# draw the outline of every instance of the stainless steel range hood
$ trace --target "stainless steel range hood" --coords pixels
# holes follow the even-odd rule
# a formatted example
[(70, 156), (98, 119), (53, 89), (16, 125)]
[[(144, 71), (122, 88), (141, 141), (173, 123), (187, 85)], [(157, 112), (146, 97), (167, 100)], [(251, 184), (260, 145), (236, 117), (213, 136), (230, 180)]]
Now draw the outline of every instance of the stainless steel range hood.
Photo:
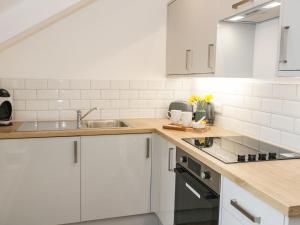
[(256, 7), (230, 17), (223, 20), (224, 21), (228, 22), (243, 23), (259, 23), (272, 19), (276, 18), (280, 16), (280, 8), (281, 2), (277, 0), (276, 1), (272, 1)]

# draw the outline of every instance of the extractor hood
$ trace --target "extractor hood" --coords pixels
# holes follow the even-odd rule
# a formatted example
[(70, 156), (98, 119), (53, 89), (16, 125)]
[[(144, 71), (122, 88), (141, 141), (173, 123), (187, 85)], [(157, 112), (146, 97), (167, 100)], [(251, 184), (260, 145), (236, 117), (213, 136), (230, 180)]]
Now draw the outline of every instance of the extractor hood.
[(225, 19), (223, 21), (229, 22), (242, 23), (259, 23), (272, 19), (276, 18), (280, 16), (280, 8), (281, 2), (279, 1), (273, 1), (266, 3), (253, 8)]

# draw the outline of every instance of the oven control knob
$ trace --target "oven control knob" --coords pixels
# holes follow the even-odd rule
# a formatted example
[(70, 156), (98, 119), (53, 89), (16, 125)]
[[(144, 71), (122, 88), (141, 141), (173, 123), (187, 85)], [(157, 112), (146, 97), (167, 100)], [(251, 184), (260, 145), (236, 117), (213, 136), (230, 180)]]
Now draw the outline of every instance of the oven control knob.
[(187, 161), (187, 157), (185, 156), (181, 156), (180, 159), (181, 164), (182, 163), (186, 163)]
[(206, 171), (202, 171), (204, 172), (201, 172), (201, 178), (203, 179), (207, 179), (207, 180), (211, 178), (211, 176), (210, 172)]

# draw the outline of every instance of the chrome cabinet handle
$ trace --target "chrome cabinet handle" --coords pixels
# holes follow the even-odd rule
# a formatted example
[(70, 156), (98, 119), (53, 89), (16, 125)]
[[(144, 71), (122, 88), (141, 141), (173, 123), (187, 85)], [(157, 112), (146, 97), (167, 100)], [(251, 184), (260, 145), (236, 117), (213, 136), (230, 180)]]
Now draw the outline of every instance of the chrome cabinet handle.
[(169, 153), (168, 158), (169, 156), (168, 161), (168, 169), (169, 171), (173, 171), (173, 162), (172, 157), (173, 159), (172, 155), (172, 151), (173, 153), (174, 148), (169, 148)]
[(201, 196), (192, 186), (187, 183), (185, 183), (185, 185), (196, 197), (200, 199), (201, 197)]
[(208, 47), (208, 68), (212, 69), (215, 67), (211, 64), (212, 50), (213, 46), (214, 48), (214, 44), (209, 44)]
[(74, 163), (77, 164), (78, 162), (78, 141), (74, 141)]
[(188, 49), (186, 51), (185, 63), (185, 67), (187, 71), (191, 68), (189, 68), (190, 62), (189, 57), (190, 59), (190, 54), (192, 50)]
[(150, 138), (147, 138), (146, 143), (146, 158), (150, 158), (150, 154), (151, 142)]
[(241, 6), (249, 2), (252, 2), (254, 0), (241, 0), (241, 1), (234, 4), (232, 6), (233, 9), (237, 9)]
[(287, 49), (288, 35), (288, 31), (290, 28), (289, 26), (285, 26), (281, 28), (281, 32), (280, 49), (280, 56), (279, 63), (285, 63), (289, 62), (287, 60)]
[(232, 199), (230, 203), (231, 203), (231, 205), (246, 217), (251, 221), (254, 223), (260, 224), (261, 222), (261, 217), (257, 217), (253, 215), (241, 206), (238, 204), (237, 200), (233, 199)]

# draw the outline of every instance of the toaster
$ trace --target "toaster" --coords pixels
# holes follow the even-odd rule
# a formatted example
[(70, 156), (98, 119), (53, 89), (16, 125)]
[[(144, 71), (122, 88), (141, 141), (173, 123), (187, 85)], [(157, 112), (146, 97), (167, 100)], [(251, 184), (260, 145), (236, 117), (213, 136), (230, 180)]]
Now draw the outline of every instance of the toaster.
[(169, 106), (169, 110), (168, 114), (170, 117), (170, 111), (173, 110), (179, 110), (189, 112), (193, 112), (193, 107), (189, 102), (185, 101), (173, 101), (175, 102), (171, 102)]
[(8, 126), (12, 124), (12, 99), (10, 94), (7, 90), (3, 89), (0, 89), (0, 126)]

